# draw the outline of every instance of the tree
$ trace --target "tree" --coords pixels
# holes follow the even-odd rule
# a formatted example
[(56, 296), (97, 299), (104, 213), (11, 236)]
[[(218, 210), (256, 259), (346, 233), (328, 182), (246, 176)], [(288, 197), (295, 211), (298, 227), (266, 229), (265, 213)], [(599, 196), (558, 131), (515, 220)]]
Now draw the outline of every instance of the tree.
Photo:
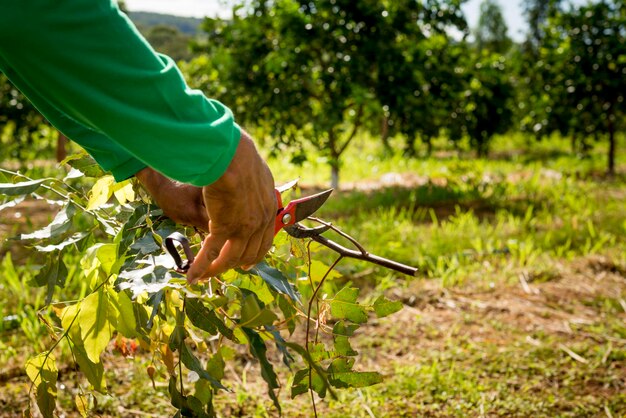
[(469, 138), (471, 143), (478, 155), (482, 157), (487, 155), (489, 143), (493, 135), (505, 133), (510, 129), (512, 120), (512, 102), (514, 95), (514, 91), (505, 57), (495, 53), (483, 52), (468, 53), (465, 76), (465, 89), (458, 107), (460, 115), (458, 119), (462, 130)]
[(474, 31), (474, 34), (477, 47), (480, 51), (485, 50), (501, 54), (507, 53), (513, 44), (507, 33), (507, 25), (504, 19), (499, 5), (496, 0), (483, 0), (480, 6), (480, 14), (478, 24)]
[(623, 2), (603, 0), (597, 3), (592, 3), (559, 13), (551, 20), (541, 52), (541, 64), (550, 94), (550, 104), (546, 119), (555, 119), (550, 115), (554, 109), (557, 116), (564, 114), (569, 115), (567, 126), (561, 128), (577, 134), (600, 136), (606, 135), (609, 143), (607, 158), (607, 172), (612, 175), (615, 171), (616, 131), (623, 125), (625, 116), (624, 94), (626, 86), (626, 6)]
[(169, 56), (176, 61), (191, 59), (192, 55), (190, 45), (192, 37), (181, 32), (176, 27), (163, 24), (159, 24), (143, 30), (143, 33), (152, 47), (159, 52)]
[(51, 148), (47, 137), (49, 132), (48, 128), (42, 129), (45, 125), (46, 121), (27, 99), (4, 75), (0, 72), (0, 138), (1, 148), (0, 155), (1, 159), (11, 158), (24, 161), (27, 157), (35, 158), (43, 151)]
[(453, 29), (467, 35), (467, 25), (461, 11), (459, 2), (449, 1), (412, 2), (402, 1), (393, 3), (393, 9), (389, 11), (392, 23), (384, 27), (391, 33), (382, 37), (391, 41), (377, 53), (377, 61), (378, 75), (376, 81), (376, 95), (385, 112), (384, 125), (386, 134), (401, 133), (406, 139), (405, 155), (412, 157), (415, 153), (414, 142), (419, 138), (428, 146), (428, 153), (432, 152), (432, 139), (438, 136), (441, 130), (449, 125), (450, 120), (454, 118), (456, 97), (462, 93), (461, 73), (459, 65), (461, 42), (455, 40), (449, 35)]
[[(210, 57), (200, 58), (191, 64), (191, 83), (205, 88), (235, 107), (240, 119), (260, 127), (280, 150), (289, 145), (296, 151), (295, 161), (306, 157), (301, 144), (305, 138), (329, 160), (333, 188), (338, 186), (341, 157), (360, 130), (366, 128), (380, 130), (379, 120), (383, 119), (384, 131), (394, 130), (414, 139), (419, 132), (428, 137), (436, 135), (439, 125), (429, 117), (434, 95), (418, 97), (432, 85), (447, 89), (445, 77), (436, 76), (424, 63), (429, 51), (421, 43), (432, 34), (434, 40), (431, 45), (443, 51), (447, 42), (447, 31), (453, 24), (463, 30), (465, 23), (460, 10), (460, 2), (455, 0), (436, 0), (424, 2), (405, 0), (396, 2), (329, 0), (314, 2), (282, 0), (247, 2), (236, 8), (233, 22), (208, 19), (203, 27), (209, 35), (209, 42), (202, 48)], [(215, 81), (215, 73), (223, 74), (222, 88)]]

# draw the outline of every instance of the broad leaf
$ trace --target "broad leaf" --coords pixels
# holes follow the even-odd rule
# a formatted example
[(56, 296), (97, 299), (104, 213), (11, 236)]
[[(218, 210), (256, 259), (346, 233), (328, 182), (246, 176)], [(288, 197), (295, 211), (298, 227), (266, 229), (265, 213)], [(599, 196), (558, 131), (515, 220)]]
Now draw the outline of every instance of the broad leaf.
[(403, 306), (401, 301), (392, 301), (385, 298), (383, 294), (378, 298), (377, 298), (373, 305), (374, 310), (377, 316), (380, 318), (390, 315), (401, 310)]
[(300, 302), (300, 298), (298, 293), (283, 273), (264, 262), (262, 262), (254, 266), (250, 271), (251, 273), (259, 276), (273, 289), (277, 292), (287, 295), (295, 302)]
[(376, 372), (356, 372), (352, 370), (355, 359), (350, 359), (338, 358), (332, 362), (328, 369), (329, 379), (338, 387), (350, 387), (357, 388), (370, 386), (382, 382), (383, 380), (382, 376)]
[(114, 313), (109, 299), (109, 295), (102, 287), (96, 292), (91, 294), (84, 299), (80, 304), (80, 311), (77, 319), (77, 323), (80, 327), (82, 340), (85, 351), (89, 360), (94, 363), (99, 363), (101, 354), (108, 344), (112, 337), (113, 329), (112, 323), (115, 319)]
[(237, 342), (232, 329), (228, 328), (225, 324), (217, 315), (215, 311), (208, 309), (199, 299), (187, 298), (185, 305), (186, 314), (194, 326), (207, 332), (212, 335), (216, 335), (218, 332), (225, 337), (233, 341)]
[(109, 289), (109, 293), (112, 306), (114, 307), (116, 312), (115, 321), (115, 329), (125, 337), (128, 338), (134, 338), (138, 335), (136, 329), (137, 325), (132, 301), (125, 291), (121, 291), (117, 294), (113, 289)]
[(341, 319), (347, 319), (356, 323), (365, 323), (367, 320), (367, 315), (366, 308), (357, 302), (358, 294), (359, 293), (358, 289), (346, 286), (337, 293), (333, 299), (327, 300), (331, 309), (331, 314), (334, 318)]
[(85, 376), (96, 391), (103, 393), (106, 391), (106, 385), (104, 377), (104, 365), (100, 362), (96, 363), (91, 361), (88, 356), (83, 345), (77, 344), (75, 341), (72, 350), (73, 356), (78, 364), (80, 370)]
[(55, 245), (40, 246), (36, 245), (35, 247), (38, 251), (43, 252), (51, 252), (63, 249), (71, 245), (79, 242), (90, 234), (87, 232), (80, 232), (71, 236), (71, 237), (60, 243)]
[(193, 325), (207, 332), (212, 335), (217, 335), (217, 328), (215, 321), (217, 318), (214, 312), (206, 307), (199, 299), (188, 298), (185, 303), (185, 309), (187, 317), (189, 318)]
[(268, 385), (268, 394), (272, 399), (276, 408), (281, 411), (280, 405), (275, 393), (274, 390), (279, 388), (277, 376), (271, 364), (268, 360), (266, 354), (267, 348), (263, 340), (258, 333), (251, 329), (247, 328), (242, 328), (249, 341), (250, 352), (254, 357), (258, 359), (261, 367), (261, 375)]
[(26, 373), (36, 388), (36, 396), (37, 404), (41, 413), (45, 417), (53, 417), (56, 404), (57, 390), (56, 386), (58, 375), (58, 370), (56, 365), (55, 358), (51, 353), (42, 353), (28, 360), (25, 365)]
[(109, 175), (99, 178), (93, 187), (90, 192), (89, 200), (87, 206), (87, 210), (91, 210), (96, 209), (103, 205), (107, 203), (113, 192), (112, 186), (114, 185), (115, 181), (113, 177)]
[(271, 325), (279, 318), (270, 310), (265, 308), (261, 308), (254, 293), (247, 296), (245, 296), (242, 302), (240, 326), (244, 327), (253, 328), (264, 325)]
[(188, 369), (197, 373), (201, 378), (206, 380), (210, 382), (215, 388), (222, 389), (229, 391), (226, 387), (221, 384), (218, 379), (217, 379), (211, 375), (201, 366), (200, 362), (191, 351), (189, 347), (185, 344), (183, 344), (181, 350), (180, 356), (183, 363)]
[(90, 155), (85, 153), (83, 154), (77, 154), (70, 156), (60, 163), (61, 165), (67, 163), (73, 168), (78, 170), (88, 177), (101, 177), (104, 175), (104, 171)]
[(112, 190), (115, 197), (119, 203), (123, 205), (127, 203), (135, 200), (135, 194), (132, 183), (128, 180), (112, 185)]
[(9, 196), (26, 195), (35, 192), (47, 179), (39, 179), (37, 180), (32, 180), (23, 182), (15, 183), (0, 183), (0, 194), (8, 195)]
[(296, 324), (297, 311), (289, 302), (286, 297), (278, 297), (278, 303), (279, 307), (282, 312), (286, 322), (290, 335), (292, 335), (295, 330)]
[(70, 203), (59, 211), (51, 223), (42, 229), (29, 234), (22, 234), (20, 238), (24, 240), (31, 239), (47, 239), (56, 237), (66, 232), (69, 228), (76, 209), (72, 203)]
[(0, 205), (0, 211), (4, 210), (5, 209), (14, 207), (20, 204), (20, 203), (24, 201), (25, 197), (26, 196), (20, 196), (18, 197), (13, 199)]
[(28, 283), (33, 286), (40, 287), (47, 286), (46, 306), (51, 302), (55, 286), (62, 288), (64, 287), (68, 272), (66, 265), (63, 261), (61, 253), (57, 253), (48, 257), (45, 265), (31, 281)]

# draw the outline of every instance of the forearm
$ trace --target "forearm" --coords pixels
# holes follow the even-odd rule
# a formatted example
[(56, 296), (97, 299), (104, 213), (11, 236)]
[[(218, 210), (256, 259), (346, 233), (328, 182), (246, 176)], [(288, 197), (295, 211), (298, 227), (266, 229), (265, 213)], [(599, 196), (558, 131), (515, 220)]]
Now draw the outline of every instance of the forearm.
[(70, 0), (59, 2), (52, 0), (34, 0), (23, 6), (20, 2), (1, 0), (2, 12), (0, 19), (0, 55), (23, 81), (21, 89), (31, 89), (46, 98), (52, 107), (116, 145), (131, 157), (179, 181), (200, 185), (212, 184), (226, 170), (235, 152), (241, 133), (229, 110), (219, 103), (208, 99), (199, 92), (188, 89), (180, 73), (171, 60), (156, 54), (109, 0)]

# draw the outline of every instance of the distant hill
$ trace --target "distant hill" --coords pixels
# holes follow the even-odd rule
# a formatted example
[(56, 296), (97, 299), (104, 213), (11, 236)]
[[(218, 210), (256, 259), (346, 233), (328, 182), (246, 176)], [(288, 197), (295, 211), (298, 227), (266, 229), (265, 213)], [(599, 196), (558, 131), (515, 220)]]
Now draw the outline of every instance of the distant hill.
[(198, 33), (200, 24), (202, 23), (203, 19), (190, 17), (185, 17), (149, 12), (134, 11), (132, 12), (128, 12), (128, 15), (135, 25), (142, 31), (151, 27), (158, 25), (165, 25), (175, 27), (181, 32), (188, 35), (195, 35)]

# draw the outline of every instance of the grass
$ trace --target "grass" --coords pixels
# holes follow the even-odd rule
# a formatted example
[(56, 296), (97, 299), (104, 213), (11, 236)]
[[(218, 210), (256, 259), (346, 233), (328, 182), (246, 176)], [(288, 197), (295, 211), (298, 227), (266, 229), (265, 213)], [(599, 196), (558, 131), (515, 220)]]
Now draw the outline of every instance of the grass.
[[(614, 417), (626, 415), (626, 190), (624, 137), (619, 147), (617, 176), (604, 177), (604, 149), (600, 146), (585, 158), (570, 155), (567, 142), (558, 138), (530, 145), (522, 136), (502, 136), (494, 142), (491, 159), (473, 160), (467, 152), (439, 144), (439, 157), (407, 159), (398, 154), (388, 155), (372, 138), (364, 138), (345, 156), (342, 177), (346, 188), (334, 194), (319, 214), (355, 237), (371, 252), (420, 267), (418, 279), (407, 279), (362, 262), (342, 261), (340, 283), (349, 281), (361, 287), (363, 299), (372, 299), (381, 293), (404, 302), (405, 310), (360, 329), (355, 346), (361, 353), (357, 369), (379, 371), (388, 376), (384, 383), (369, 388), (340, 392), (338, 400), (319, 400), (320, 417), (396, 417), (433, 416)], [(2, 373), (20, 367), (28, 355), (49, 342), (36, 314), (45, 296), (25, 284), (35, 274), (38, 262), (31, 253), (15, 249), (16, 242), (2, 243), (0, 270), (0, 317), (19, 315), (18, 327), (0, 332), (0, 409), (16, 417), (27, 401), (24, 376), (2, 380)], [(158, 415), (172, 414), (161, 379), (154, 390), (144, 370), (150, 359), (141, 354), (131, 361), (108, 351), (104, 360), (112, 366), (110, 396), (98, 396), (95, 412), (102, 416), (130, 416), (137, 410)], [(227, 375), (235, 394), (221, 393), (215, 403), (223, 416), (275, 416), (255, 364), (240, 352), (236, 365)], [(279, 182), (301, 177), (304, 191), (323, 188), (330, 177), (323, 158), (313, 158), (302, 167), (292, 167), (285, 158), (269, 161)], [(31, 208), (0, 211), (0, 230), (7, 237), (49, 221), (50, 215)], [(288, 399), (288, 371), (279, 370), (284, 387), (279, 394), (287, 417), (311, 417), (310, 398)], [(69, 416), (75, 415), (73, 401), (79, 377), (70, 368), (65, 371), (60, 396), (60, 411)], [(65, 288), (66, 296), (81, 291), (78, 283)], [(332, 254), (321, 252), (318, 256), (324, 261), (332, 260)], [(17, 223), (14, 216), (17, 210), (24, 211)]]

